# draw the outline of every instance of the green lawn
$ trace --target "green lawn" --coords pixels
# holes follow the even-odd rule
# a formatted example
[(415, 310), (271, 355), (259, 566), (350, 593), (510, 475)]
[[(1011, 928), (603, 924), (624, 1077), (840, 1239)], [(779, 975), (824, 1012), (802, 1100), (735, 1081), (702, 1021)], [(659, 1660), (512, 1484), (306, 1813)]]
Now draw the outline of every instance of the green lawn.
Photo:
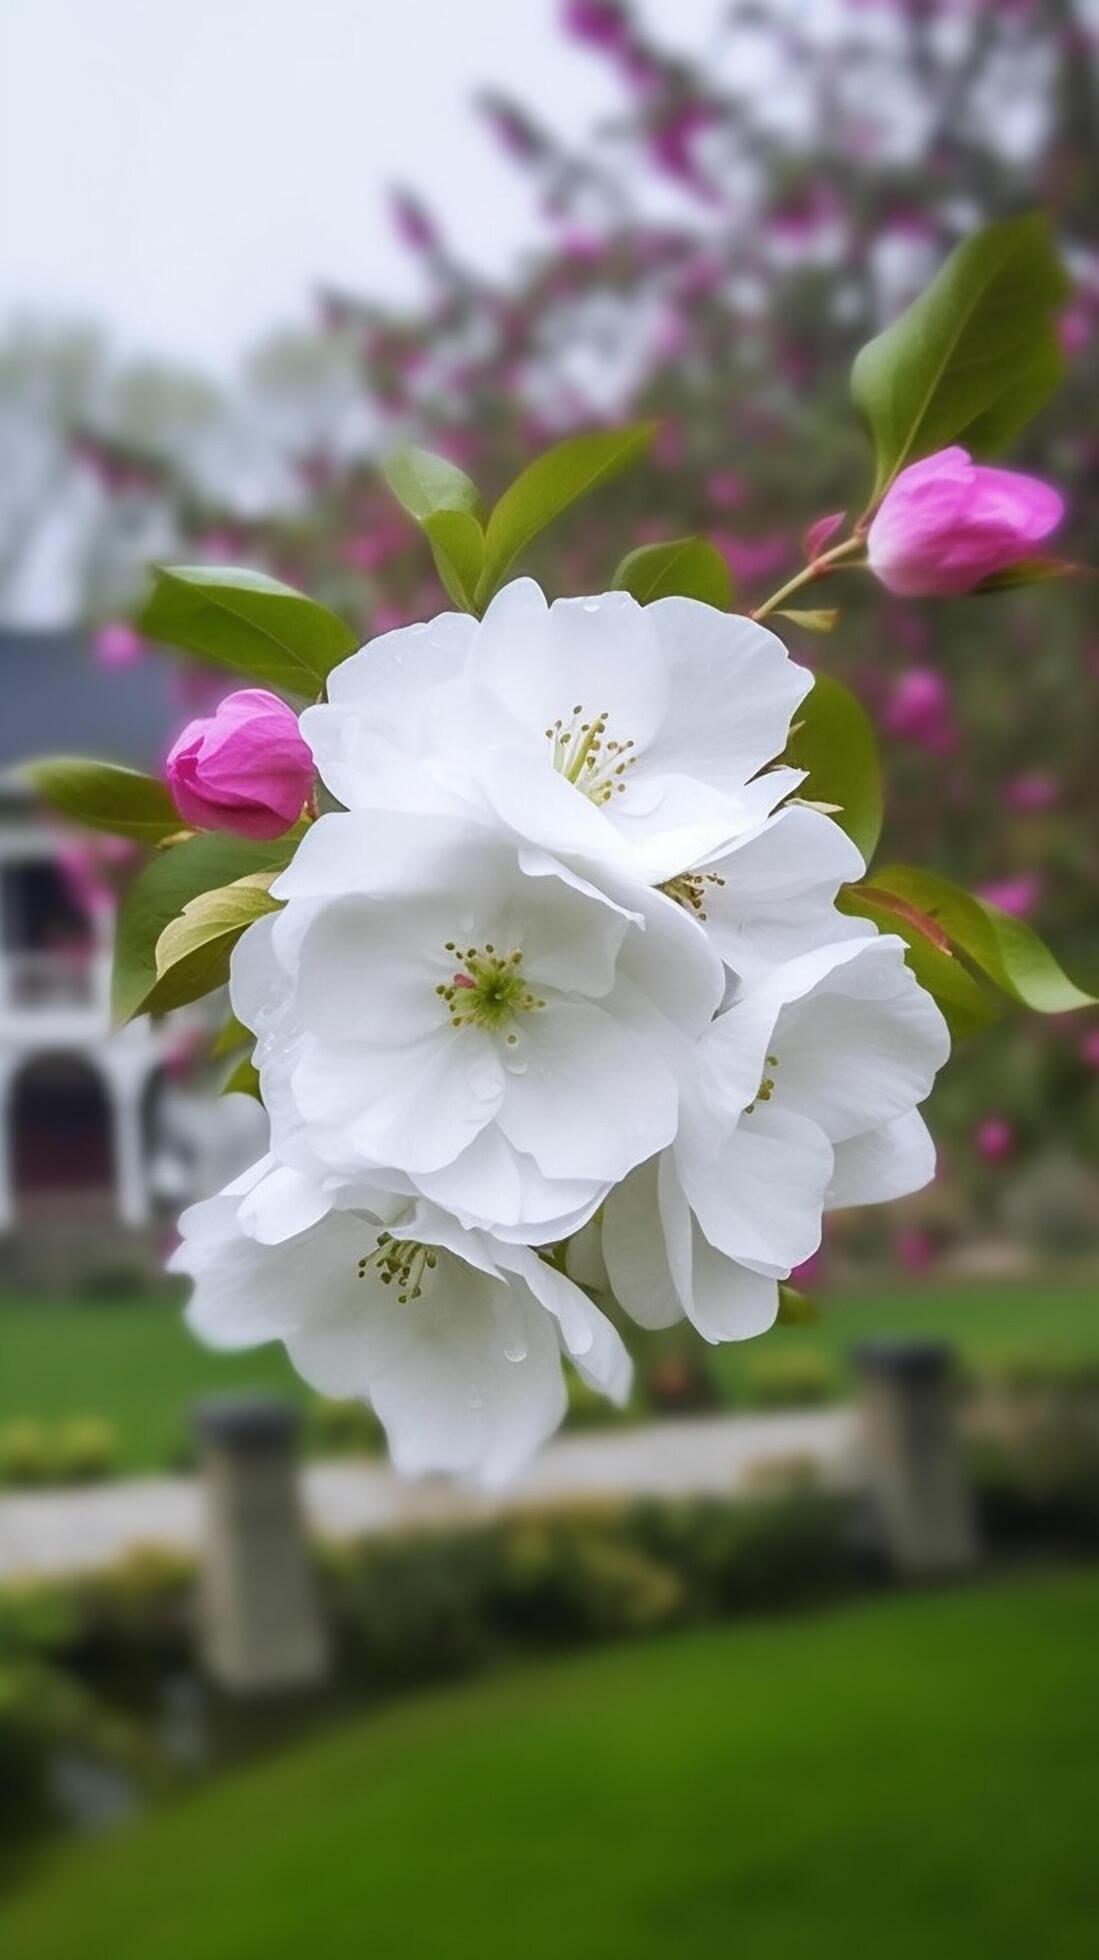
[(137, 1297), (120, 1302), (61, 1303), (56, 1301), (0, 1299), (0, 1430), (11, 1420), (30, 1416), (48, 1424), (91, 1414), (109, 1420), (116, 1430), (121, 1467), (131, 1472), (175, 1464), (190, 1441), (189, 1409), (203, 1395), (239, 1389), (274, 1389), (303, 1400), (307, 1397), (280, 1348), (270, 1347), (227, 1356), (206, 1349), (187, 1332), (178, 1302)]
[(964, 1360), (979, 1364), (1025, 1355), (1052, 1362), (1099, 1361), (1099, 1276), (1071, 1282), (1052, 1276), (1039, 1280), (954, 1283), (898, 1282), (863, 1290), (846, 1297), (820, 1297), (821, 1321), (813, 1328), (780, 1328), (760, 1342), (727, 1345), (712, 1352), (711, 1363), (731, 1401), (751, 1393), (751, 1371), (761, 1355), (813, 1351), (832, 1362), (840, 1387), (850, 1377), (849, 1352), (860, 1341), (884, 1335), (922, 1335), (948, 1340)]
[[(0, 1430), (12, 1419), (31, 1417), (54, 1423), (85, 1414), (106, 1417), (116, 1428), (122, 1466), (129, 1471), (163, 1467), (176, 1461), (188, 1438), (188, 1407), (202, 1394), (239, 1388), (274, 1389), (308, 1401), (279, 1348), (272, 1347), (227, 1357), (205, 1350), (187, 1332), (178, 1306), (163, 1298), (75, 1304), (0, 1298)], [(923, 1332), (949, 1337), (964, 1356), (977, 1360), (1014, 1353), (1099, 1360), (1099, 1286), (1051, 1279), (1047, 1282), (971, 1284), (967, 1286), (900, 1286), (822, 1301), (823, 1321), (815, 1328), (781, 1328), (759, 1341), (710, 1351), (709, 1359), (731, 1403), (757, 1400), (759, 1386), (751, 1377), (773, 1357), (822, 1353), (833, 1365), (837, 1387), (843, 1387), (845, 1354), (852, 1343), (870, 1334)]]
[(292, 1754), (258, 1764), (116, 1839), (61, 1854), (0, 1917), (0, 1950), (12, 1960), (304, 1960), (363, 1954), (386, 1959), (680, 1960), (680, 1956), (784, 1960), (872, 1954), (895, 1960), (1079, 1960), (1093, 1950), (1099, 1887), (1094, 1831), (1099, 1804), (1099, 1575), (1053, 1575), (967, 1593), (897, 1597), (824, 1616), (678, 1636), (527, 1671), (376, 1715)]

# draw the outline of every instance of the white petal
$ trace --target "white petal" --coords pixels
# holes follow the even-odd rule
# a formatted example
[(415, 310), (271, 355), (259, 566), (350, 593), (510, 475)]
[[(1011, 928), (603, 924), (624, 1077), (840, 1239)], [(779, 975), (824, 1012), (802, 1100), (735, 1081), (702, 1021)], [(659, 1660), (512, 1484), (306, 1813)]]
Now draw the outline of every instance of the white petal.
[(661, 773), (694, 777), (715, 787), (735, 792), (785, 748), (793, 713), (812, 685), (812, 675), (791, 661), (785, 648), (773, 633), (743, 616), (725, 614), (688, 598), (673, 597), (659, 600), (645, 609), (670, 675), (670, 704), (663, 724), (647, 753), (647, 764)]
[(862, 855), (835, 823), (821, 813), (790, 806), (707, 865), (710, 876), (704, 899), (708, 932), (727, 964), (745, 978), (806, 951), (851, 936), (870, 937), (874, 931), (867, 921), (845, 919), (833, 909), (840, 885), (863, 876)]
[(613, 1181), (623, 1176), (637, 1162), (662, 1147), (675, 1132), (678, 1108), (677, 1086), (661, 1055), (595, 1004), (553, 1003), (524, 1016), (519, 1042), (505, 1068), (505, 1089), (498, 1119), (502, 1130), (517, 1149), (529, 1153), (547, 1176)]
[(331, 671), (326, 684), (330, 702), (359, 707), (379, 729), (397, 729), (407, 724), (428, 691), (458, 676), (477, 631), (476, 621), (468, 613), (444, 612), (427, 621), (383, 633)]
[(504, 1089), (504, 1073), (490, 1038), (475, 1029), (448, 1029), (395, 1051), (346, 1047), (303, 1056), (294, 1072), (294, 1093), (306, 1120), (326, 1124), (346, 1123), (349, 1139), (364, 1162), (392, 1166), (412, 1174), (436, 1170), (452, 1162), (498, 1112)]
[(833, 1154), (827, 1139), (815, 1123), (771, 1103), (758, 1105), (753, 1113), (744, 1115), (711, 1163), (683, 1163), (682, 1170), (687, 1196), (709, 1243), (732, 1258), (787, 1273), (819, 1247), (823, 1200), (833, 1169)]
[(925, 1187), (935, 1175), (936, 1147), (924, 1121), (916, 1109), (877, 1128), (839, 1143), (835, 1148), (835, 1167), (824, 1205), (829, 1210), (895, 1200)]
[(691, 1292), (687, 1312), (697, 1331), (710, 1343), (749, 1339), (764, 1332), (774, 1324), (778, 1309), (778, 1284), (776, 1279), (760, 1275), (735, 1262), (709, 1244), (696, 1221), (692, 1238)]
[(861, 942), (856, 957), (839, 965), (807, 995), (783, 1009), (772, 1037), (779, 1064), (775, 1073), (776, 1091), (783, 1105), (816, 1121), (834, 1143), (899, 1117), (926, 1097), (949, 1051), (949, 1037), (940, 1010), (904, 964), (904, 945), (892, 936)]
[(301, 946), (296, 997), (303, 1026), (329, 1044), (348, 1041), (397, 1048), (449, 1027), (449, 1010), (435, 989), (452, 981), (456, 960), (444, 951), (447, 915), (438, 898), (377, 900), (355, 896), (327, 904), (309, 927)]
[(632, 1377), (632, 1365), (628, 1352), (613, 1325), (574, 1282), (528, 1249), (516, 1247), (511, 1249), (497, 1248), (500, 1263), (521, 1276), (539, 1302), (556, 1319), (565, 1348), (584, 1379), (620, 1407), (628, 1400)]
[(614, 592), (583, 599), (558, 600), (548, 609), (538, 587), (524, 578), (504, 588), (490, 604), (468, 664), (480, 685), (490, 687), (513, 715), (529, 729), (550, 759), (545, 730), (560, 719), (567, 724), (577, 706), (586, 719), (607, 713), (609, 739), (647, 742), (663, 713), (667, 695), (667, 673), (643, 609), (629, 594)]
[(606, 1181), (548, 1178), (530, 1156), (513, 1148), (495, 1123), (486, 1127), (450, 1164), (430, 1173), (417, 1173), (416, 1184), (426, 1197), (450, 1211), (466, 1228), (489, 1230), (506, 1239), (537, 1245), (559, 1241), (587, 1220), (606, 1194)]
[(655, 1158), (637, 1168), (609, 1194), (603, 1212), (602, 1249), (614, 1297), (637, 1324), (647, 1329), (663, 1329), (683, 1318), (684, 1309), (672, 1278), (658, 1196), (659, 1161)]
[(241, 1200), (238, 1215), (243, 1233), (265, 1245), (276, 1245), (307, 1230), (325, 1216), (331, 1208), (331, 1199), (318, 1184), (288, 1166), (277, 1166)]

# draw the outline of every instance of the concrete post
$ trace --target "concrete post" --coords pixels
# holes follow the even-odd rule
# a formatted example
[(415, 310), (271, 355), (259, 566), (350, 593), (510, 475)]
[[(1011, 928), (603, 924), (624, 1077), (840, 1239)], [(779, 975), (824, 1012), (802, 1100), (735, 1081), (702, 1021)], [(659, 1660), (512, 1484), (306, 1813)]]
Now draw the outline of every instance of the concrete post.
[(149, 1198), (142, 1126), (140, 1084), (115, 1075), (107, 1079), (112, 1115), (117, 1209), (120, 1222), (134, 1228), (144, 1226), (149, 1220)]
[(202, 1446), (206, 1513), (200, 1604), (200, 1653), (206, 1669), (220, 1686), (238, 1695), (261, 1694), (305, 1688), (317, 1684), (325, 1674), (328, 1655), (309, 1561), (298, 1487), (294, 1444), (299, 1420), (289, 1405), (259, 1397), (209, 1399), (196, 1410), (196, 1425)]
[(928, 1341), (882, 1341), (861, 1345), (854, 1354), (861, 1381), (868, 1482), (879, 1513), (890, 1562), (897, 1571), (910, 1577), (963, 1571), (975, 1563), (979, 1549), (973, 1499), (965, 1468), (952, 1381), (952, 1354), (946, 1345)]

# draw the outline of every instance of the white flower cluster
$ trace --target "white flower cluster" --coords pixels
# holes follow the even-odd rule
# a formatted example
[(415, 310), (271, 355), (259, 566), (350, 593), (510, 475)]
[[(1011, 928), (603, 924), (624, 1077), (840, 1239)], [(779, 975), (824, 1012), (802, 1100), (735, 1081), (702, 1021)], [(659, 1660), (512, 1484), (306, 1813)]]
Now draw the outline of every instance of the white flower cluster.
[(306, 710), (300, 726), (339, 811), (316, 820), (273, 889), (282, 909), (249, 927), (233, 955), (232, 1006), (254, 1031), (271, 1153), (233, 1186), (185, 1214), (175, 1266), (196, 1280), (190, 1322), (208, 1341), (228, 1348), (281, 1337), (300, 1372), (324, 1393), (368, 1398), (385, 1426), (397, 1467), (504, 1481), (562, 1420), (562, 1349), (588, 1383), (621, 1402), (631, 1366), (618, 1332), (592, 1296), (614, 1301), (645, 1328), (688, 1318), (709, 1342), (757, 1335), (775, 1320), (779, 1281), (817, 1248), (824, 1210), (890, 1198), (919, 1187), (933, 1172), (933, 1147), (917, 1110), (949, 1048), (942, 1015), (905, 966), (903, 943), (835, 910), (838, 887), (864, 872), (859, 852), (829, 816), (796, 801), (800, 774), (776, 764), (812, 678), (761, 625), (675, 597), (642, 607), (622, 592), (547, 604), (536, 584), (521, 579), (501, 591), (482, 622), (455, 613), (379, 637), (330, 675), (329, 702)]

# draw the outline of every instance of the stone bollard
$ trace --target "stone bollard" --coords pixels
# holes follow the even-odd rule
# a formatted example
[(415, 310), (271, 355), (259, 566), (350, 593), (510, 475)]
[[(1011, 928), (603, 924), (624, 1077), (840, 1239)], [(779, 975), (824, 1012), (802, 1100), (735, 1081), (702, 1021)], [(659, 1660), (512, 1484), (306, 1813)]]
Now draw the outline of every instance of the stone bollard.
[(979, 1548), (973, 1498), (965, 1467), (952, 1380), (952, 1352), (945, 1344), (928, 1341), (882, 1341), (861, 1344), (854, 1357), (861, 1380), (868, 1483), (879, 1514), (889, 1561), (897, 1572), (912, 1577), (961, 1572), (977, 1562)]
[(327, 1672), (327, 1650), (310, 1565), (298, 1490), (295, 1447), (298, 1419), (292, 1408), (277, 1401), (259, 1398), (214, 1398), (199, 1405), (194, 1420), (201, 1441), (206, 1514), (199, 1605), (199, 1643), (203, 1666), (218, 1685), (237, 1695), (268, 1694), (316, 1686)]

